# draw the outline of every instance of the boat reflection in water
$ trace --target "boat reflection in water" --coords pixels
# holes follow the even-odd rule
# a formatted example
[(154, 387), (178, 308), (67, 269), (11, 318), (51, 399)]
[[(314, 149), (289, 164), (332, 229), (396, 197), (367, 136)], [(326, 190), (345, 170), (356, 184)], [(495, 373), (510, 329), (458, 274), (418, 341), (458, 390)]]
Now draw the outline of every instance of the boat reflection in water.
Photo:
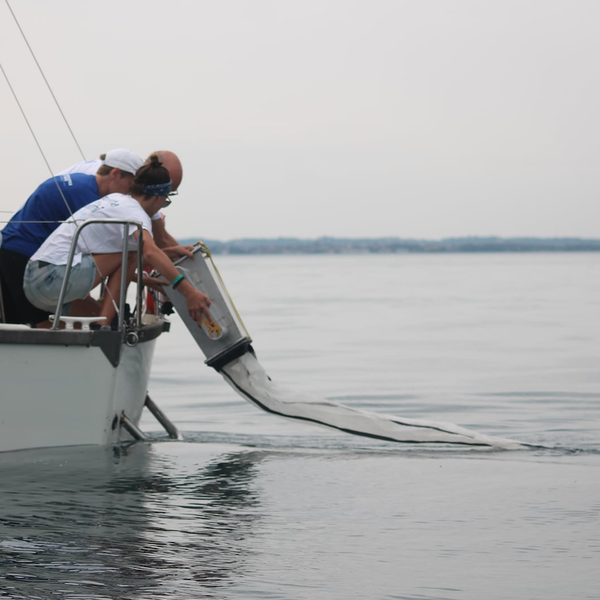
[(140, 443), (127, 447), (82, 447), (6, 453), (0, 455), (0, 469), (3, 475), (0, 497), (0, 588), (14, 597), (54, 597), (59, 590), (69, 591), (72, 597), (99, 598), (116, 597), (171, 598), (174, 591), (196, 593), (199, 586), (227, 588), (235, 576), (242, 574), (249, 554), (256, 544), (248, 541), (259, 517), (259, 497), (253, 486), (257, 466), (266, 453), (219, 445), (168, 443)]

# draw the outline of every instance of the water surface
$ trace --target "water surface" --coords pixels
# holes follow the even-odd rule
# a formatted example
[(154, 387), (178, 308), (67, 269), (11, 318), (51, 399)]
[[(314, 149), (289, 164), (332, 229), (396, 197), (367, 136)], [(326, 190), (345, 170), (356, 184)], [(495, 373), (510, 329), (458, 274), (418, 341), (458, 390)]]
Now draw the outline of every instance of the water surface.
[(261, 363), (279, 383), (359, 408), (405, 417), (449, 421), (485, 433), (550, 446), (550, 450), (505, 451), (401, 445), (354, 437), (273, 417), (245, 403), (210, 368), (177, 318), (158, 346), (150, 394), (184, 433), (186, 442), (169, 442), (149, 414), (141, 424), (157, 441), (109, 450), (91, 447), (2, 453), (0, 461), (0, 596), (14, 598), (115, 599), (210, 598), (311, 599), (364, 598), (418, 600), (598, 598), (600, 583), (600, 442), (599, 435), (600, 365), (600, 254), (558, 254), (217, 257), (217, 263), (250, 333)]

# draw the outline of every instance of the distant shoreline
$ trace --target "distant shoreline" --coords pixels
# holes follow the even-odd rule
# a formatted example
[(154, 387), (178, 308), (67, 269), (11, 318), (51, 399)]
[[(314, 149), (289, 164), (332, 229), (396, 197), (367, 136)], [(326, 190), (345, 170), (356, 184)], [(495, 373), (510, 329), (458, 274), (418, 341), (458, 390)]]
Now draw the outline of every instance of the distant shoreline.
[[(334, 254), (405, 253), (490, 253), (513, 252), (593, 252), (600, 251), (600, 239), (566, 238), (531, 238), (467, 237), (436, 240), (426, 240), (391, 238), (341, 238), (323, 237), (315, 239), (281, 238), (267, 239), (254, 239), (248, 238), (232, 240), (226, 242), (201, 238), (214, 254)], [(181, 239), (181, 244), (194, 244), (198, 238)]]

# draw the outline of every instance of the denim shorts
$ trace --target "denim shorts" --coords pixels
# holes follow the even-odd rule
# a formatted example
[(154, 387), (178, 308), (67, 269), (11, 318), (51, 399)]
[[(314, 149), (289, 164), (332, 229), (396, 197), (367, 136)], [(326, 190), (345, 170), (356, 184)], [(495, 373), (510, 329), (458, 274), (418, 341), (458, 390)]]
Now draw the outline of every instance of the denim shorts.
[[(24, 276), (23, 286), (26, 297), (33, 305), (43, 310), (54, 312), (56, 307), (67, 265), (57, 265), (44, 263), (41, 267), (38, 260), (27, 264)], [(93, 258), (89, 255), (82, 255), (82, 261), (71, 269), (64, 302), (63, 314), (67, 314), (69, 309), (67, 304), (77, 299), (85, 299), (93, 287), (96, 273), (96, 268)]]

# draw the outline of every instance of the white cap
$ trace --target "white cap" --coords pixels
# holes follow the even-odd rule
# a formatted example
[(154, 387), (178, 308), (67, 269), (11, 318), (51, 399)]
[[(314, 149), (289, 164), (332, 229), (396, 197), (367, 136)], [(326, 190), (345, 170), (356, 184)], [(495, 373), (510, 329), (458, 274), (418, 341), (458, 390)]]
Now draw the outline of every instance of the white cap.
[(127, 149), (114, 149), (107, 152), (103, 164), (113, 168), (117, 168), (128, 173), (135, 175), (136, 171), (142, 166), (144, 162), (142, 158), (132, 151)]

